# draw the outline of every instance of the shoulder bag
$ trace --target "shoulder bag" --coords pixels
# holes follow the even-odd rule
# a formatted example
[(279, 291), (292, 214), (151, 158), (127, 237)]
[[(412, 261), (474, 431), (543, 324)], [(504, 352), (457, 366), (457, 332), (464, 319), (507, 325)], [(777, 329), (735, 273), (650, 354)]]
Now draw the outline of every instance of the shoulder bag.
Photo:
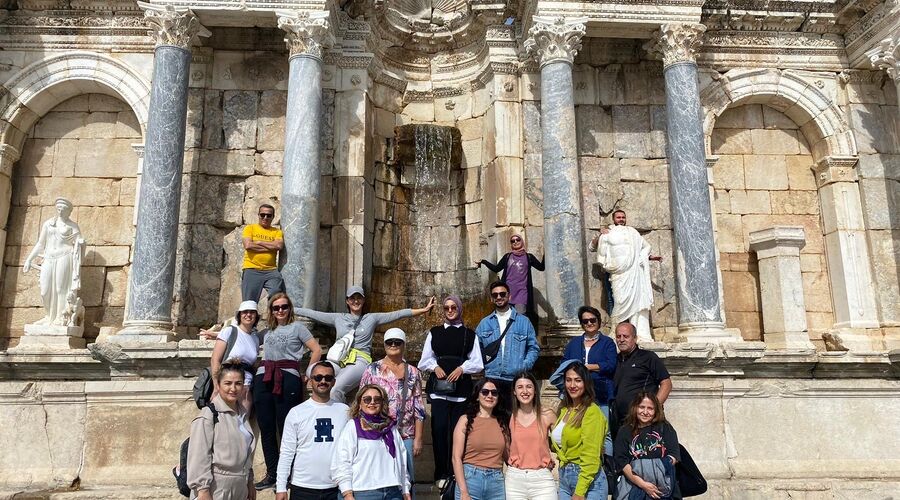
[[(426, 392), (441, 395), (448, 395), (456, 392), (457, 382), (438, 378), (433, 371), (426, 386)], [(468, 336), (468, 330), (464, 329), (464, 333), (462, 347), (462, 351), (461, 355), (458, 359), (463, 363), (466, 359), (466, 344)]]
[(344, 360), (348, 357), (355, 342), (355, 333), (364, 315), (360, 315), (350, 332), (340, 338), (336, 339), (335, 343), (328, 349), (326, 356), (327, 360), (337, 364), (341, 367), (344, 367)]
[(508, 331), (511, 327), (514, 319), (510, 317), (500, 337), (499, 338), (484, 346), (481, 351), (483, 362), (485, 366), (492, 361), (498, 356), (503, 340)]
[[(214, 390), (213, 377), (210, 367), (205, 367), (199, 374), (195, 382), (192, 393), (194, 401), (200, 410), (210, 404), (213, 390)], [(229, 338), (226, 342), (226, 348), (222, 359), (220, 363), (227, 360), (236, 342), (239, 332), (237, 326), (232, 326), (233, 330)]]
[(679, 445), (680, 449), (681, 460), (675, 465), (676, 479), (680, 488), (682, 497), (689, 497), (701, 495), (706, 492), (708, 487), (707, 482), (692, 458), (688, 451), (683, 445)]

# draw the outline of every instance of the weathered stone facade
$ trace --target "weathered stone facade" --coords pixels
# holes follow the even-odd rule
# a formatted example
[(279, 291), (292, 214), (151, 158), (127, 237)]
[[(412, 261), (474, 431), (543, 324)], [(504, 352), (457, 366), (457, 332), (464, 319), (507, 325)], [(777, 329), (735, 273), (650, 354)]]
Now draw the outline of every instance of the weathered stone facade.
[[(188, 379), (208, 358), (210, 346), (195, 339), (198, 330), (230, 317), (240, 298), (241, 228), (255, 221), (258, 204), (274, 204), (289, 250), (284, 272), (295, 302), (324, 310), (343, 310), (346, 287), (363, 284), (373, 311), (423, 305), (428, 295), (460, 294), (470, 326), (491, 309), (483, 290), (493, 276), (475, 261), (500, 259), (511, 234), (523, 233), (531, 253), (546, 257), (547, 271), (533, 273), (543, 350), (540, 375), (555, 363), (559, 344), (578, 331), (572, 320), (578, 304), (605, 305), (606, 296), (589, 242), (620, 208), (663, 260), (651, 263), (653, 349), (663, 353), (677, 381), (667, 413), (712, 481), (712, 498), (782, 498), (801, 491), (810, 498), (881, 498), (900, 484), (896, 437), (883, 435), (900, 400), (900, 115), (898, 111), (900, 11), (896, 1), (798, 2), (667, 0), (644, 2), (491, 1), (433, 2), (352, 1), (0, 0), (0, 378), (0, 416), (25, 425), (0, 431), (0, 443), (24, 452), (0, 461), (0, 492), (79, 486), (97, 491), (127, 484), (147, 487), (163, 483), (192, 412), (187, 400)], [(87, 350), (39, 351), (16, 349), (26, 326), (42, 316), (36, 273), (22, 274), (25, 259), (59, 195), (69, 198), (88, 245), (82, 269)], [(415, 351), (436, 314), (403, 322)], [(821, 450), (815, 461), (795, 453), (802, 446)], [(419, 153), (448, 162), (426, 168)]]

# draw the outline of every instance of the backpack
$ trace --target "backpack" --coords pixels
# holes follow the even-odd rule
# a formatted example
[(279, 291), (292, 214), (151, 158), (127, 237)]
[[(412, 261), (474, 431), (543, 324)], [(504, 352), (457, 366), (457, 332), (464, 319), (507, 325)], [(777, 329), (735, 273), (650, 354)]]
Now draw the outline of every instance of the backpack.
[[(205, 367), (199, 374), (195, 382), (192, 392), (194, 401), (199, 409), (209, 406), (214, 388), (213, 375), (209, 367)], [(236, 342), (239, 333), (237, 327), (231, 326), (234, 330), (230, 336), (226, 343), (226, 347), (222, 361), (226, 361)]]
[[(187, 480), (187, 467), (188, 453), (190, 438), (186, 438), (183, 442), (180, 448), (179, 465), (172, 468), (172, 473), (175, 478), (180, 493), (184, 496), (190, 498), (191, 493), (191, 489), (188, 485)], [(212, 404), (206, 406), (211, 410), (213, 418), (213, 422), (214, 428), (218, 421), (218, 412)]]

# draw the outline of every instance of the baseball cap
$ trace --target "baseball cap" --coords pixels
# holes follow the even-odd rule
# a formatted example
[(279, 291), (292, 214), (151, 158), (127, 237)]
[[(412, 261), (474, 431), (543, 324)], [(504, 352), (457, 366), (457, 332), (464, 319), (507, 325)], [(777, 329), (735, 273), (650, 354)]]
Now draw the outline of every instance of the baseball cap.
[(406, 339), (406, 334), (402, 329), (398, 328), (390, 328), (385, 332), (384, 337), (384, 341), (395, 339), (399, 339), (405, 343)]
[(349, 287), (346, 292), (346, 298), (350, 298), (351, 296), (355, 294), (359, 294), (365, 298), (365, 294), (363, 288), (359, 286), (354, 285)]

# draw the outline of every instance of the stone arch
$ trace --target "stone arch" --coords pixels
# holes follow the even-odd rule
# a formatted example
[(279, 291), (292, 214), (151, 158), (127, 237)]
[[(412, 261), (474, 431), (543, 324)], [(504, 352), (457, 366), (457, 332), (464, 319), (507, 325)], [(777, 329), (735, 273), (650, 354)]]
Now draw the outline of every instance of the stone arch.
[(857, 153), (856, 142), (848, 124), (835, 104), (821, 89), (825, 85), (819, 80), (807, 80), (797, 73), (788, 70), (766, 69), (732, 69), (717, 79), (701, 91), (701, 103), (703, 110), (704, 129), (707, 155), (711, 155), (711, 137), (716, 119), (728, 108), (748, 104), (764, 104), (785, 114), (797, 124), (809, 143), (815, 161), (819, 162), (827, 157), (855, 157)]

